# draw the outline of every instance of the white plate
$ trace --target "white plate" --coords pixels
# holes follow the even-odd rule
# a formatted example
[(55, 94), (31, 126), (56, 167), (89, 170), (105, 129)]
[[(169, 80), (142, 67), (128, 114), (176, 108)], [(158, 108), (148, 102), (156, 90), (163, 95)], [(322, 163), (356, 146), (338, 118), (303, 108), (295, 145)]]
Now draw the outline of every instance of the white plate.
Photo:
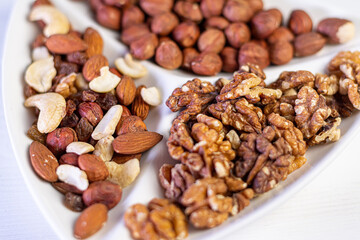
[[(35, 118), (31, 112), (23, 107), (23, 88), (24, 84), (23, 77), (26, 67), (31, 63), (30, 52), (30, 45), (39, 31), (36, 25), (27, 21), (31, 0), (23, 0), (16, 3), (12, 13), (7, 32), (2, 65), (3, 73), (3, 97), (5, 116), (9, 134), (18, 165), (28, 187), (40, 209), (59, 237), (63, 239), (72, 239), (73, 226), (78, 214), (70, 211), (62, 204), (63, 196), (47, 183), (41, 180), (34, 174), (29, 161), (28, 150), (31, 140), (26, 137), (26, 131), (31, 125)], [(336, 157), (360, 130), (360, 119), (357, 113), (341, 123), (342, 137), (337, 143), (312, 148), (307, 152), (308, 163), (303, 167), (291, 175), (275, 189), (253, 200), (249, 206), (237, 216), (231, 218), (219, 227), (210, 230), (198, 231), (191, 229), (189, 239), (217, 239), (226, 234), (247, 224), (287, 199), (308, 183), (333, 161)], [(141, 173), (136, 182), (125, 190), (121, 202), (109, 214), (108, 222), (102, 230), (90, 239), (126, 239), (130, 238), (129, 234), (123, 223), (123, 214), (126, 208), (135, 203), (146, 203), (154, 197), (161, 197), (163, 192), (158, 183), (157, 174), (159, 167), (166, 162), (172, 162), (167, 152), (166, 144), (172, 119), (178, 113), (171, 113), (164, 104), (157, 108), (152, 109), (146, 122), (149, 130), (156, 131), (164, 135), (164, 140), (141, 158)], [(53, 0), (54, 4), (67, 15), (73, 25), (74, 29), (83, 30), (90, 25), (99, 30), (105, 41), (105, 54), (111, 62), (117, 57), (126, 52), (126, 47), (117, 41), (118, 34), (103, 28), (94, 22), (89, 8), (82, 2), (72, 2), (68, 0)], [(323, 72), (328, 62), (339, 50), (356, 49), (360, 42), (360, 35), (358, 31), (354, 40), (344, 45), (332, 46), (327, 46), (320, 52), (314, 56), (293, 60), (287, 66), (271, 67), (266, 70), (269, 82), (275, 80), (281, 71), (305, 69), (314, 72)], [(146, 78), (136, 81), (137, 85), (142, 84), (158, 86), (162, 91), (164, 102), (174, 89), (195, 76), (181, 71), (167, 71), (149, 62), (144, 62), (150, 73)], [(345, 16), (355, 22), (357, 29), (360, 30), (359, 19), (352, 9), (359, 9), (360, 2), (346, 1), (352, 4), (343, 4), (341, 11), (336, 5), (336, 1), (309, 1), (301, 2), (301, 7), (310, 13), (315, 24), (322, 18), (329, 16)], [(291, 9), (298, 8), (297, 0), (276, 0), (266, 1), (265, 8), (277, 6), (287, 17)], [(214, 82), (219, 77), (200, 77), (202, 79)], [(229, 78), (231, 74), (220, 75)]]

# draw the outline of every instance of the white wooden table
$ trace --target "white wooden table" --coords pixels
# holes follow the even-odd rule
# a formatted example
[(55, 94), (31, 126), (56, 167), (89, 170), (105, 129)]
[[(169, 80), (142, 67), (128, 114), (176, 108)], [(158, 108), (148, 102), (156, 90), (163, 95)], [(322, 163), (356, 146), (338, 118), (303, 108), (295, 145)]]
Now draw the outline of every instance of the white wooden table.
[[(249, 240), (262, 239), (275, 240), (289, 239), (293, 240), (314, 239), (324, 239), (329, 240), (336, 239), (360, 239), (360, 135), (345, 150), (340, 156), (311, 183), (291, 198), (284, 204), (274, 209), (264, 217), (226, 236), (223, 240), (244, 239)], [(2, 104), (0, 104), (0, 111), (0, 239), (44, 239), (49, 240), (58, 238), (40, 213), (25, 185), (12, 152), (6, 128)], [(0, 0), (0, 57), (2, 52), (5, 25), (12, 5), (12, 1)], [(350, 3), (353, 1), (344, 1)]]

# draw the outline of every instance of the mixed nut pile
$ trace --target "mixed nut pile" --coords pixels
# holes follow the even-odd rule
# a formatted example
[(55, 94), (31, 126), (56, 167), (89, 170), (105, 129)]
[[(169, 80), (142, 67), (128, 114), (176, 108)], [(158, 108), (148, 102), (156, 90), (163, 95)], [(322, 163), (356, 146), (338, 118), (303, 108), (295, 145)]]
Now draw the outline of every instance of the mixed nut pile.
[(315, 54), (323, 48), (327, 41), (332, 44), (344, 43), (353, 38), (355, 30), (352, 21), (338, 18), (326, 18), (319, 22), (314, 33), (312, 19), (304, 10), (293, 10), (286, 26), (282, 26), (283, 16), (281, 12), (275, 8), (263, 10), (263, 0), (138, 0), (89, 0), (89, 4), (95, 13), (96, 19), (101, 25), (116, 30), (121, 30), (121, 41), (129, 46), (132, 57), (143, 60), (153, 58), (156, 63), (162, 67), (168, 69), (182, 68), (200, 75), (216, 75), (219, 71), (232, 72), (238, 70), (240, 66), (250, 63), (258, 65), (263, 69), (271, 64), (278, 65), (286, 64), (295, 56), (301, 57)]
[(98, 231), (107, 220), (107, 212), (118, 204), (121, 199), (123, 189), (133, 182), (140, 172), (140, 162), (141, 155), (162, 140), (162, 135), (148, 131), (144, 121), (147, 117), (151, 106), (159, 105), (161, 101), (159, 91), (156, 87), (135, 86), (133, 78), (143, 77), (147, 72), (143, 65), (135, 61), (128, 55), (115, 61), (116, 68), (109, 67), (108, 59), (102, 55), (103, 47), (103, 39), (95, 29), (87, 28), (84, 33), (73, 30), (66, 16), (45, 0), (37, 0), (33, 5), (29, 17), (31, 21), (36, 21), (42, 30), (32, 45), (32, 62), (28, 67), (25, 74), (25, 107), (36, 107), (37, 119), (26, 133), (33, 141), (29, 149), (31, 164), (34, 170), (40, 178), (51, 183), (53, 187), (63, 194), (65, 206), (74, 211), (82, 212), (75, 224), (74, 233), (75, 238), (86, 238)]

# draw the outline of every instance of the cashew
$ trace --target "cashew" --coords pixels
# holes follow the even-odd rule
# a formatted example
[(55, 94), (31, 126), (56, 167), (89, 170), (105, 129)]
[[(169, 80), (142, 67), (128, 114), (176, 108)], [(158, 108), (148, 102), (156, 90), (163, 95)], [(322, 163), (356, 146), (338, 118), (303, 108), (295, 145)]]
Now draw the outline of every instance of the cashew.
[(55, 91), (55, 92), (60, 94), (65, 98), (66, 98), (72, 94), (76, 93), (77, 91), (77, 90), (74, 86), (74, 82), (75, 82), (77, 75), (74, 73), (72, 73), (60, 79), (59, 84), (56, 86)]
[(66, 164), (61, 164), (63, 165), (58, 166), (56, 170), (57, 175), (60, 180), (66, 183), (74, 186), (80, 190), (83, 191), (87, 189), (89, 184), (86, 173), (78, 168), (78, 167)]
[(26, 99), (25, 104), (24, 102), (25, 107), (36, 107), (41, 111), (38, 118), (37, 125), (38, 130), (42, 133), (48, 133), (56, 129), (66, 114), (66, 104), (65, 100), (63, 96), (57, 93), (46, 93), (34, 95)]
[(100, 69), (100, 76), (93, 79), (89, 84), (90, 89), (96, 92), (101, 93), (105, 93), (109, 92), (115, 88), (119, 83), (121, 79), (116, 75), (109, 71), (109, 67), (107, 66), (105, 66)]
[(127, 75), (133, 78), (138, 78), (142, 77), (146, 75), (148, 71), (147, 70), (141, 63), (137, 61), (132, 58), (131, 54), (127, 53), (124, 58), (119, 58), (115, 60), (115, 64), (117, 68), (122, 74)]
[(66, 148), (66, 152), (69, 153), (77, 153), (75, 154), (80, 155), (94, 151), (94, 147), (90, 144), (85, 142), (71, 142)]
[(142, 88), (141, 91), (141, 95), (144, 101), (148, 104), (152, 106), (156, 106), (160, 105), (162, 101), (160, 91), (155, 87), (152, 87), (148, 88)]
[(56, 75), (56, 70), (54, 66), (54, 61), (52, 56), (47, 58), (35, 61), (27, 68), (25, 75), (25, 80), (27, 84), (28, 84), (38, 92), (42, 92), (40, 93), (46, 92), (51, 88), (52, 84), (52, 80)]
[(54, 34), (66, 34), (69, 32), (70, 28), (70, 24), (66, 16), (61, 12), (54, 7), (53, 6), (45, 5), (41, 5), (33, 8), (30, 13), (30, 21), (35, 21), (42, 20), (46, 25), (44, 29), (43, 30), (43, 34), (47, 37), (48, 37)]
[(113, 140), (114, 142), (114, 137), (112, 136), (108, 136), (101, 139), (96, 143), (94, 152), (92, 153), (97, 156), (98, 156), (105, 162), (107, 162), (111, 160), (114, 152), (112, 145)]
[(33, 61), (37, 61), (43, 59), (49, 58), (51, 56), (48, 50), (45, 46), (39, 46), (41, 47), (37, 47), (33, 49), (32, 54), (32, 59)]
[(113, 105), (103, 117), (101, 121), (98, 124), (91, 135), (94, 140), (99, 140), (107, 136), (110, 136), (114, 134), (117, 125), (121, 117), (123, 110), (121, 105)]
[(119, 185), (122, 188), (124, 188), (131, 184), (136, 178), (140, 172), (140, 167), (139, 160), (135, 158), (130, 160), (123, 164), (118, 164), (114, 162), (105, 162), (109, 172), (108, 180)]
[(76, 88), (78, 88), (80, 90), (84, 90), (89, 89), (89, 85), (87, 81), (86, 81), (81, 73), (78, 73), (76, 77), (75, 84)]

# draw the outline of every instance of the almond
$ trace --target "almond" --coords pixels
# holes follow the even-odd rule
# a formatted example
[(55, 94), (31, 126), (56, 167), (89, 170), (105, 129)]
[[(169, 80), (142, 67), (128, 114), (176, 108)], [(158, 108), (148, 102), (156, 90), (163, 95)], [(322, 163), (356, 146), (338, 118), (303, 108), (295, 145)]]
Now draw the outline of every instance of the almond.
[(86, 53), (89, 58), (95, 55), (97, 55), (102, 54), (103, 48), (103, 40), (100, 34), (94, 29), (89, 27), (86, 30), (83, 37), (85, 42), (86, 44), (87, 42), (88, 48), (86, 49)]
[(147, 118), (149, 111), (149, 104), (146, 103), (143, 99), (141, 95), (141, 89), (145, 88), (145, 86), (143, 84), (136, 89), (135, 98), (132, 104), (131, 113), (139, 117), (143, 120), (144, 120)]
[(118, 99), (121, 104), (127, 106), (131, 104), (134, 100), (136, 91), (136, 87), (134, 82), (132, 78), (128, 76), (124, 75), (121, 79), (121, 80), (117, 87), (116, 88), (116, 95)]
[(29, 151), (31, 163), (34, 170), (40, 177), (46, 181), (51, 182), (55, 182), (58, 178), (56, 173), (56, 169), (59, 165), (57, 160), (56, 158), (50, 150), (45, 146), (39, 142), (35, 141), (30, 145)]
[(101, 229), (104, 224), (106, 223), (107, 219), (107, 214), (108, 210), (106, 206), (105, 205), (100, 203), (96, 203), (85, 209), (81, 214), (76, 221), (74, 231), (74, 237), (80, 239), (84, 239), (94, 234)]
[(301, 34), (296, 37), (294, 41), (295, 55), (300, 57), (312, 55), (316, 53), (321, 50), (324, 46), (326, 42), (326, 40), (323, 36), (318, 33), (312, 32), (307, 33)]
[(79, 37), (74, 34), (68, 33), (70, 34), (58, 34), (52, 35), (47, 39), (45, 44), (49, 51), (56, 54), (67, 54), (78, 51), (83, 51), (87, 49), (87, 44)]
[(78, 164), (81, 170), (85, 171), (90, 182), (91, 181), (92, 182), (96, 181), (105, 180), (107, 177), (109, 173), (104, 163), (98, 156), (91, 154), (84, 154), (78, 157)]
[(82, 196), (84, 202), (87, 207), (96, 203), (100, 203), (105, 204), (108, 208), (109, 210), (116, 206), (118, 204), (121, 199), (122, 195), (122, 190), (119, 185), (113, 183), (109, 181), (96, 181), (98, 182), (91, 183), (88, 188), (89, 189), (85, 190)]
[(125, 118), (120, 122), (122, 123), (118, 124), (116, 131), (117, 135), (120, 135), (125, 134), (131, 132), (139, 132), (146, 131), (147, 129), (145, 124), (141, 119), (140, 117), (136, 116), (129, 116)]
[(117, 163), (118, 164), (122, 164), (130, 160), (135, 158), (139, 160), (140, 162), (142, 154), (135, 154), (125, 155), (119, 154), (115, 154), (115, 155), (112, 160), (112, 161)]
[(82, 72), (85, 79), (90, 82), (92, 80), (95, 78), (100, 76), (100, 69), (105, 66), (109, 66), (107, 58), (102, 55), (95, 55), (88, 59), (83, 68)]
[(135, 154), (144, 152), (148, 150), (154, 146), (159, 142), (162, 140), (163, 136), (155, 132), (151, 132), (145, 131), (146, 132), (141, 132), (127, 133), (119, 136), (113, 141), (113, 145), (114, 151), (120, 154)]

